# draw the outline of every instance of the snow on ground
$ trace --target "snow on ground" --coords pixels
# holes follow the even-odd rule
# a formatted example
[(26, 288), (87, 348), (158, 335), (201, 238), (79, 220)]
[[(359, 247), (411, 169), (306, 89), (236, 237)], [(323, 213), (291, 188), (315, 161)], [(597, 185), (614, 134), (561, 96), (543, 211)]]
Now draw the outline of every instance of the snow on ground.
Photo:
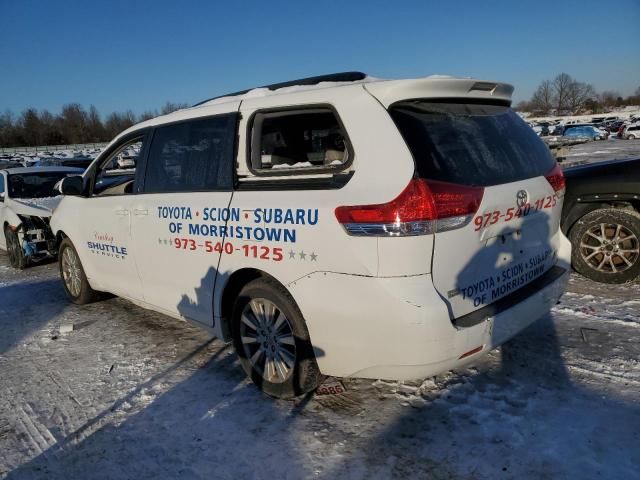
[(575, 165), (606, 160), (640, 157), (640, 140), (625, 140), (619, 139), (613, 135), (608, 140), (596, 141), (590, 141), (586, 143), (568, 147), (569, 152), (566, 157), (566, 160), (561, 164), (565, 167)]
[[(494, 351), (469, 368), (417, 382), (344, 380), (348, 393), (335, 396), (309, 396), (294, 402), (272, 400), (262, 395), (245, 378), (230, 347), (208, 337), (201, 329), (142, 309), (117, 298), (86, 306), (74, 306), (66, 300), (55, 262), (18, 272), (9, 268), (6, 256), (0, 258), (0, 479), (148, 479), (179, 478), (262, 479), (335, 478), (356, 479), (417, 478), (451, 479), (522, 478), (640, 479), (640, 284), (621, 286), (598, 285), (574, 274), (567, 294), (553, 310), (505, 346)], [(76, 328), (67, 334), (64, 327), (72, 323)]]

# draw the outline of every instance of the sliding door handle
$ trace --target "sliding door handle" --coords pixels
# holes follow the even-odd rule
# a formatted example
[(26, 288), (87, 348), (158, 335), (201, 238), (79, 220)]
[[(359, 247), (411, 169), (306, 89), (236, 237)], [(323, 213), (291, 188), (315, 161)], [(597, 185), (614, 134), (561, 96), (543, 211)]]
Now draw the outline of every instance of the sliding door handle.
[(126, 209), (119, 209), (115, 211), (116, 215), (121, 216), (127, 216), (129, 215), (129, 211)]
[(148, 209), (134, 209), (134, 215), (139, 216), (147, 216), (148, 214)]

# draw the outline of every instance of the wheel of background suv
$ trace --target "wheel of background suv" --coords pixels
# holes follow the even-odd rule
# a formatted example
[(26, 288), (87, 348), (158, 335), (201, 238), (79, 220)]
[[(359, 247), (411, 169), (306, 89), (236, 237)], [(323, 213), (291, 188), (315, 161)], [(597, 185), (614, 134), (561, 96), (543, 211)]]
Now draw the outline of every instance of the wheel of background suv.
[(78, 255), (76, 250), (71, 241), (66, 237), (61, 243), (58, 254), (60, 273), (64, 286), (66, 292), (72, 302), (79, 305), (90, 303), (101, 299), (101, 294), (91, 288), (88, 282)]
[(10, 263), (10, 265), (14, 268), (22, 270), (28, 266), (28, 259), (24, 256), (24, 251), (20, 243), (17, 233), (12, 231), (7, 225), (4, 230), (5, 240)]
[(305, 322), (301, 313), (294, 300), (284, 288), (274, 280), (262, 278), (252, 281), (243, 288), (234, 304), (231, 328), (235, 349), (246, 373), (258, 387), (268, 395), (279, 398), (291, 398), (314, 390), (319, 384), (321, 378)]
[(576, 271), (593, 280), (605, 283), (623, 283), (636, 279), (640, 274), (640, 214), (631, 210), (624, 210), (609, 208), (596, 210), (585, 215), (573, 226), (569, 235), (572, 246), (572, 262)]

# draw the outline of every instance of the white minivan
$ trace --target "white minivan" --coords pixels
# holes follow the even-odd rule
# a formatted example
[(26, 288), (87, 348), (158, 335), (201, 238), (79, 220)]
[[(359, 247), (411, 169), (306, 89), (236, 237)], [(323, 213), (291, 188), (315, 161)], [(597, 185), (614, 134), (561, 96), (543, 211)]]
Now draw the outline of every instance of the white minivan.
[[(277, 397), (291, 397), (313, 390), (325, 375), (406, 380), (427, 377), (462, 365), (504, 342), (547, 313), (564, 292), (569, 274), (570, 244), (558, 228), (565, 185), (563, 174), (546, 146), (510, 108), (512, 87), (506, 84), (438, 76), (404, 80), (378, 80), (355, 71), (278, 84), (224, 96), (133, 126), (113, 140), (82, 177), (67, 177), (59, 187), (65, 195), (50, 223), (59, 242), (60, 270), (68, 296), (77, 304), (91, 302), (107, 291), (154, 310), (207, 327), (216, 337), (233, 342), (245, 371), (264, 392)], [(125, 150), (138, 152), (131, 168), (117, 168), (118, 155)]]

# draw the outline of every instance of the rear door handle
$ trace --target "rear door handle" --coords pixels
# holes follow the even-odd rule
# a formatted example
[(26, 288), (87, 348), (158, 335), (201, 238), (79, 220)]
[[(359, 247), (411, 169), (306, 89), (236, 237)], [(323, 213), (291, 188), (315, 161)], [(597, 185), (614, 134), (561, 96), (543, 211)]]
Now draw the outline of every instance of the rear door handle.
[(122, 216), (126, 216), (129, 215), (129, 211), (125, 209), (120, 209), (115, 211), (116, 215)]
[(144, 216), (148, 215), (148, 209), (134, 209), (134, 215), (139, 216)]

